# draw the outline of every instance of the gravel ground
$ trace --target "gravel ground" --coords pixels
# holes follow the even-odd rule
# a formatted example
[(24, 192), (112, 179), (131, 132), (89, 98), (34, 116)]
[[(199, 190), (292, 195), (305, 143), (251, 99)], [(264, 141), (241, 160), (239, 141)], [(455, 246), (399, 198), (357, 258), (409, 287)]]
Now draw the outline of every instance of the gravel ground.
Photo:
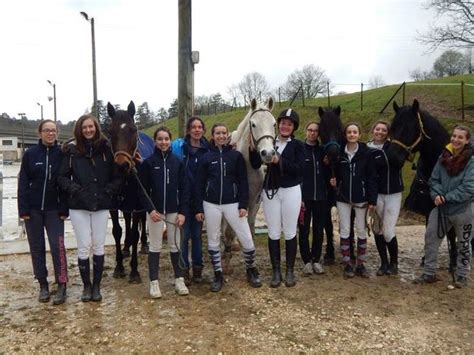
[[(423, 226), (399, 226), (397, 232), (401, 251), (400, 260), (400, 276), (375, 277), (378, 260), (373, 239), (369, 240), (369, 267), (373, 276), (368, 279), (355, 278), (347, 280), (342, 277), (342, 267), (339, 263), (325, 268), (326, 274), (304, 277), (299, 270), (297, 287), (272, 289), (268, 285), (271, 271), (265, 238), (257, 237), (258, 261), (264, 284), (260, 289), (251, 289), (246, 283), (242, 260), (238, 254), (233, 257), (234, 274), (229, 276), (223, 290), (217, 294), (209, 292), (210, 271), (208, 262), (205, 270), (206, 282), (191, 286), (189, 296), (181, 297), (174, 294), (169, 257), (163, 257), (161, 277), (162, 300), (151, 300), (148, 296), (147, 269), (146, 256), (140, 255), (140, 268), (144, 283), (130, 285), (126, 279), (112, 279), (114, 263), (113, 248), (108, 246), (102, 303), (80, 303), (81, 284), (74, 250), (68, 251), (70, 280), (67, 302), (63, 305), (41, 304), (36, 301), (38, 285), (33, 280), (30, 258), (28, 254), (0, 256), (0, 353), (9, 352), (207, 352), (271, 353), (304, 352), (474, 352), (474, 288), (449, 290), (450, 277), (447, 272), (446, 245), (441, 250), (439, 274), (441, 281), (431, 285), (413, 285), (412, 280), (421, 272), (418, 266), (423, 246)], [(298, 267), (303, 267), (298, 259)]]

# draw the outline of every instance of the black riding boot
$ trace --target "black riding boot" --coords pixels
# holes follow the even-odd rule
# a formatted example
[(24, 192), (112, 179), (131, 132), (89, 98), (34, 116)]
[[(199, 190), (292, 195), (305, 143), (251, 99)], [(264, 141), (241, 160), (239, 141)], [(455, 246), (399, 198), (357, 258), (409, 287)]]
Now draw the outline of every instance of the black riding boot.
[(92, 289), (90, 277), (90, 267), (89, 258), (85, 259), (78, 259), (78, 265), (80, 272), (81, 277), (83, 284), (83, 291), (81, 297), (81, 301), (86, 302), (90, 301), (92, 298)]
[(212, 292), (218, 292), (222, 289), (224, 281), (223, 275), (222, 271), (215, 271), (215, 276), (213, 281), (211, 284), (211, 288), (210, 288)]
[(92, 296), (92, 300), (96, 302), (98, 302), (102, 300), (102, 296), (100, 292), (100, 285), (102, 277), (104, 264), (104, 255), (93, 255), (93, 275)]
[(293, 287), (296, 283), (296, 279), (294, 273), (294, 267), (297, 251), (297, 240), (296, 236), (291, 239), (285, 241), (286, 247), (286, 268), (285, 287)]
[(398, 244), (396, 236), (394, 236), (390, 242), (387, 245), (390, 256), (389, 270), (391, 275), (397, 275), (398, 273)]
[(377, 249), (380, 257), (381, 263), (381, 265), (376, 274), (377, 276), (381, 276), (385, 275), (390, 274), (389, 267), (388, 257), (387, 252), (387, 245), (385, 241), (384, 236), (380, 234), (376, 234), (374, 237)]
[(273, 272), (271, 281), (270, 286), (273, 288), (279, 287), (282, 281), (281, 269), (280, 262), (281, 264), (280, 247), (280, 240), (273, 240), (270, 238), (268, 238), (268, 243), (270, 258), (272, 266), (272, 270)]
[(66, 299), (67, 295), (66, 288), (67, 290), (66, 283), (59, 283), (58, 286), (57, 291), (53, 299), (53, 305), (59, 305), (64, 303)]
[(46, 278), (42, 279), (39, 279), (40, 290), (38, 298), (38, 301), (42, 303), (46, 303), (49, 302), (50, 299), (49, 288), (48, 282)]
[(160, 253), (158, 252), (151, 252), (151, 250), (148, 254), (149, 277), (150, 281), (152, 281), (159, 280), (159, 271)]
[(184, 277), (184, 270), (182, 270), (179, 266), (179, 252), (170, 252), (170, 256), (174, 273), (175, 277), (175, 278)]

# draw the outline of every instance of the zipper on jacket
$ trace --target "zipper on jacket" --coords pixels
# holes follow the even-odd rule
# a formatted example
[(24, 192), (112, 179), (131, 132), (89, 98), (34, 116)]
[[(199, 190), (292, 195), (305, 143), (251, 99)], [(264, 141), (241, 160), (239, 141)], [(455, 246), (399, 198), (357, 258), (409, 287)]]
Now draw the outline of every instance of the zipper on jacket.
[(46, 147), (46, 157), (45, 172), (45, 176), (43, 188), (43, 193), (42, 198), (41, 209), (43, 212), (44, 208), (45, 197), (46, 191), (47, 181), (49, 177), (48, 175), (50, 175), (50, 166), (48, 170), (49, 162), (49, 147)]
[(362, 181), (362, 188), (363, 196), (364, 198), (366, 194), (365, 193), (365, 183), (366, 182)]
[(314, 186), (314, 193), (313, 200), (316, 200), (317, 191), (316, 190), (317, 182), (316, 175), (317, 173), (316, 162), (314, 154), (314, 150), (312, 150), (313, 169), (314, 177), (314, 182), (313, 180)]
[(353, 202), (352, 201), (352, 180), (353, 168), (351, 163), (349, 163), (349, 178), (350, 176), (349, 185), (349, 203)]
[(220, 206), (222, 204), (223, 186), (223, 166), (222, 151), (223, 150), (219, 149), (220, 155), (220, 190), (220, 197), (219, 202)]
[(163, 214), (166, 214), (166, 199), (167, 181), (167, 174), (166, 159), (166, 155), (162, 153), (164, 163), (163, 170), (163, 175), (164, 180), (163, 181), (164, 193), (163, 210)]
[(389, 163), (388, 158), (385, 153), (386, 152), (382, 151), (384, 155), (387, 165), (387, 194), (390, 194), (390, 167)]

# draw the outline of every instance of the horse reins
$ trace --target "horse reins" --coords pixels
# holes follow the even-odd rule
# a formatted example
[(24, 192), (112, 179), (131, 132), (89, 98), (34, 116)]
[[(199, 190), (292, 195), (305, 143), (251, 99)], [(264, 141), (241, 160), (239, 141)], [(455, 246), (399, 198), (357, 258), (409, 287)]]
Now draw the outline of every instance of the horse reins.
[(398, 145), (404, 149), (408, 154), (407, 160), (412, 163), (414, 159), (414, 154), (413, 150), (417, 147), (424, 137), (431, 139), (426, 133), (424, 129), (424, 126), (419, 112), (417, 112), (417, 116), (420, 130), (418, 138), (414, 141), (414, 143), (409, 146), (398, 140), (394, 139), (391, 140), (391, 142)]

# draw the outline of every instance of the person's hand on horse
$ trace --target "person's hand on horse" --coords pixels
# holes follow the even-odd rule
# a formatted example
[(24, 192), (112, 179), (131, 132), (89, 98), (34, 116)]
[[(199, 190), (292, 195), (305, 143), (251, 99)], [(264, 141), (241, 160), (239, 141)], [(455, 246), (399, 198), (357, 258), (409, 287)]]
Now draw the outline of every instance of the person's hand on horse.
[(247, 216), (247, 210), (242, 208), (240, 209), (239, 210), (239, 217), (243, 217)]
[(332, 177), (331, 179), (330, 177), (330, 184), (332, 187), (336, 187), (337, 186), (337, 182), (336, 177)]
[(199, 222), (203, 222), (205, 218), (204, 213), (197, 213), (195, 216), (196, 220)]
[(272, 156), (272, 158), (271, 163), (274, 164), (278, 164), (280, 159), (278, 158), (280, 158), (279, 154), (276, 154)]
[(143, 161), (143, 159), (141, 155), (138, 150), (135, 152), (134, 159), (135, 161), (141, 164)]
[(160, 213), (155, 210), (153, 210), (149, 215), (153, 222), (157, 222), (161, 221), (161, 217)]
[(437, 206), (443, 205), (446, 202), (444, 197), (440, 195), (439, 195), (435, 197), (434, 204)]
[(185, 222), (185, 216), (182, 214), (178, 214), (176, 218), (176, 223), (178, 226), (182, 226)]

